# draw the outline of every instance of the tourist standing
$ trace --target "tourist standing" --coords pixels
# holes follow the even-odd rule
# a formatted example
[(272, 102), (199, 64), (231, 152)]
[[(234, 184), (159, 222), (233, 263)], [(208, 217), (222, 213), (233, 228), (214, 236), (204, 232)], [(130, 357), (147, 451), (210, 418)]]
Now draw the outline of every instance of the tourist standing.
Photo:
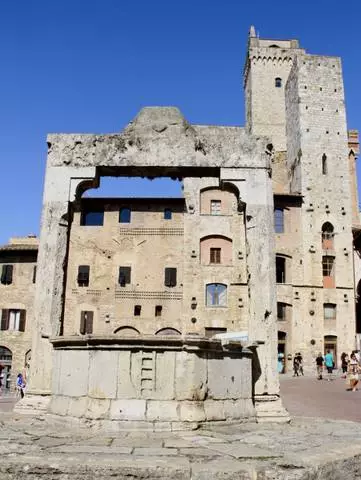
[(298, 366), (299, 364), (298, 368), (299, 372), (302, 376), (304, 376), (303, 367), (303, 358), (300, 352), (296, 354), (298, 361)]
[(359, 379), (359, 370), (360, 368), (355, 353), (351, 353), (350, 360), (348, 364), (347, 377), (347, 383), (351, 391), (356, 391), (356, 387), (358, 383)]
[(331, 354), (330, 350), (327, 350), (327, 352), (325, 356), (325, 365), (327, 369), (328, 375), (328, 381), (332, 380), (331, 379), (334, 366), (334, 361), (332, 353)]
[(316, 363), (317, 375), (319, 380), (322, 380), (324, 360), (323, 355), (322, 357), (321, 351), (316, 358)]
[(294, 373), (293, 376), (299, 376), (299, 359), (298, 354), (296, 354), (294, 355), (293, 364), (293, 369)]

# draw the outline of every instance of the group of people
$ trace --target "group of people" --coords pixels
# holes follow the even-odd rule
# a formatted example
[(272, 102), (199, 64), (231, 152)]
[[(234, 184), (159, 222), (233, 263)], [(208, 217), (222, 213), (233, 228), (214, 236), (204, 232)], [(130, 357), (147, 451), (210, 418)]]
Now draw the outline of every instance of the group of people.
[[(361, 360), (360, 353), (355, 350), (349, 355), (344, 352), (341, 355), (341, 365), (343, 377), (346, 379), (347, 390), (356, 391), (357, 389), (356, 387), (359, 381), (359, 375), (361, 372)], [(323, 358), (322, 353), (319, 353), (316, 359), (317, 376), (320, 381), (323, 377), (324, 366), (326, 368), (328, 375), (328, 379), (330, 382), (332, 373), (335, 368), (335, 364), (334, 359), (332, 353), (328, 350), (325, 356)]]
[[(26, 386), (26, 382), (24, 377), (22, 373), (17, 374), (16, 385), (16, 396), (22, 398), (24, 397), (24, 391)], [(4, 368), (1, 364), (0, 367), (0, 395), (4, 392), (2, 391), (10, 388), (6, 385), (11, 382), (10, 381), (10, 372), (7, 372), (6, 377), (5, 376), (4, 372)]]

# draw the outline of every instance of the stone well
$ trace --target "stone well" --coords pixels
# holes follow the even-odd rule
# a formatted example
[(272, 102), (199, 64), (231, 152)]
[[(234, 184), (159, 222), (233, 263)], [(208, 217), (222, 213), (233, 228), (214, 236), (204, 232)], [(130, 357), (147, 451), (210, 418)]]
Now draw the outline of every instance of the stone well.
[(242, 346), (241, 342), (230, 341), (226, 344), (220, 340), (194, 336), (142, 336), (131, 338), (112, 336), (104, 337), (90, 335), (88, 336), (58, 337), (52, 340), (54, 351), (53, 389), (49, 413), (82, 419), (101, 421), (105, 424), (110, 423), (116, 428), (149, 428), (156, 423), (157, 429), (172, 429), (193, 428), (206, 421), (225, 421), (232, 422), (255, 418), (255, 413), (252, 398), (252, 349)]

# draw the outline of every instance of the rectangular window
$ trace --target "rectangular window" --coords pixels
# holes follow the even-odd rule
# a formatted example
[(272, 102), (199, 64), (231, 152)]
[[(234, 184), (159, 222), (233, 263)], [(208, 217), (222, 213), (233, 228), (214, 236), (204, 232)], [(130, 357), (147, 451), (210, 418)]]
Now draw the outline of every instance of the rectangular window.
[(219, 284), (213, 283), (215, 284), (208, 284), (206, 287), (206, 305), (215, 307), (218, 306), (227, 306), (227, 286), (223, 284)]
[(97, 211), (92, 210), (94, 211), (83, 211), (81, 214), (80, 226), (102, 226), (104, 221), (104, 211), (96, 210)]
[(139, 305), (135, 305), (134, 308), (134, 316), (140, 316), (141, 314), (141, 306)]
[(131, 267), (127, 266), (123, 266), (119, 267), (119, 276), (118, 281), (120, 286), (125, 287), (126, 285), (131, 283)]
[(274, 211), (274, 222), (275, 232), (278, 233), (284, 233), (284, 210), (280, 208), (276, 208)]
[(160, 305), (156, 305), (155, 308), (155, 315), (156, 317), (160, 317), (162, 314), (162, 306)]
[(1, 319), (1, 330), (7, 330), (25, 332), (26, 316), (26, 310), (20, 309), (3, 309)]
[(119, 223), (130, 223), (131, 221), (131, 209), (127, 207), (124, 207), (120, 209), (119, 216)]
[(33, 268), (33, 270), (32, 283), (35, 284), (36, 282), (37, 267), (36, 264)]
[(324, 305), (324, 319), (327, 320), (335, 320), (336, 318), (336, 306), (335, 304), (331, 304), (327, 303), (325, 304)]
[(286, 304), (279, 302), (277, 302), (277, 320), (280, 321), (285, 321), (286, 319), (286, 308), (287, 308)]
[(164, 282), (165, 286), (170, 287), (175, 287), (177, 284), (177, 269), (175, 268), (165, 268), (165, 278)]
[(13, 280), (13, 265), (3, 265), (2, 268), (1, 280), (1, 284), (5, 285), (9, 285), (12, 284)]
[(322, 259), (323, 282), (323, 287), (326, 288), (335, 288), (334, 271), (335, 265), (335, 261), (334, 257), (330, 256), (323, 256)]
[(172, 210), (169, 208), (165, 208), (164, 211), (164, 219), (169, 220), (173, 219), (172, 218)]
[(212, 215), (220, 215), (221, 213), (221, 201), (219, 200), (211, 200), (210, 209), (211, 216)]
[(221, 262), (221, 248), (210, 248), (210, 263), (213, 264), (220, 264)]
[(87, 334), (92, 334), (93, 332), (93, 312), (91, 311), (81, 311), (80, 330), (80, 334), (84, 335)]
[(276, 283), (286, 283), (286, 260), (284, 257), (276, 256)]
[(89, 285), (89, 279), (90, 267), (86, 265), (82, 265), (78, 267), (78, 275), (77, 280), (79, 288), (80, 287), (88, 287)]

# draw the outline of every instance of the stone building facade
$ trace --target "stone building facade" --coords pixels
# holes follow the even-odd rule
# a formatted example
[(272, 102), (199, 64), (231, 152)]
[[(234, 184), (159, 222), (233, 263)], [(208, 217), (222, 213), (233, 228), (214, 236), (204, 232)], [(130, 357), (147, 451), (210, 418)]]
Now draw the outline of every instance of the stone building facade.
[(284, 41), (260, 39), (251, 30), (245, 73), (247, 124), (251, 133), (269, 136), (276, 151), (273, 167), (273, 184), (275, 211), (277, 306), (279, 348), (284, 364), (279, 370), (291, 370), (293, 356), (297, 351), (303, 354), (306, 369), (312, 370), (317, 352), (333, 351), (337, 365), (342, 351), (349, 352), (355, 347), (355, 296), (353, 272), (353, 235), (360, 227), (355, 162), (358, 149), (358, 135), (356, 131), (347, 132), (345, 105), (341, 60), (335, 57), (312, 55), (300, 48), (297, 40)]
[(16, 375), (20, 373), (26, 376), (31, 359), (32, 328), (34, 320), (34, 299), (36, 275), (36, 268), (38, 245), (38, 239), (32, 236), (22, 238), (18, 237), (11, 238), (8, 244), (0, 247), (0, 308), (1, 314), (0, 337), (0, 360), (3, 391), (14, 391)]
[[(150, 421), (168, 418), (164, 412), (172, 410), (171, 421), (224, 420), (256, 416), (261, 419), (286, 418), (279, 397), (278, 371), (290, 370), (294, 353), (302, 352), (306, 370), (313, 371), (315, 355), (328, 348), (334, 352), (336, 363), (340, 353), (355, 347), (354, 237), (360, 229), (355, 167), (357, 132), (347, 132), (341, 64), (339, 58), (310, 55), (294, 40), (260, 40), (251, 27), (244, 77), (247, 123), (245, 128), (190, 125), (176, 108), (145, 108), (120, 134), (98, 135), (49, 135), (47, 164), (38, 265), (38, 281), (35, 294), (35, 321), (30, 390), (22, 407), (49, 408), (53, 413), (97, 419)], [(184, 199), (95, 199), (82, 196), (87, 189), (97, 187), (103, 176), (173, 177), (183, 179)], [(219, 340), (211, 340), (218, 332), (249, 339), (247, 345), (240, 342), (230, 357)], [(216, 358), (222, 375), (217, 393), (207, 382), (217, 373), (211, 365)], [(167, 361), (170, 366), (168, 384), (164, 381)], [(160, 352), (173, 351), (168, 361)], [(179, 387), (188, 375), (185, 390)]]

